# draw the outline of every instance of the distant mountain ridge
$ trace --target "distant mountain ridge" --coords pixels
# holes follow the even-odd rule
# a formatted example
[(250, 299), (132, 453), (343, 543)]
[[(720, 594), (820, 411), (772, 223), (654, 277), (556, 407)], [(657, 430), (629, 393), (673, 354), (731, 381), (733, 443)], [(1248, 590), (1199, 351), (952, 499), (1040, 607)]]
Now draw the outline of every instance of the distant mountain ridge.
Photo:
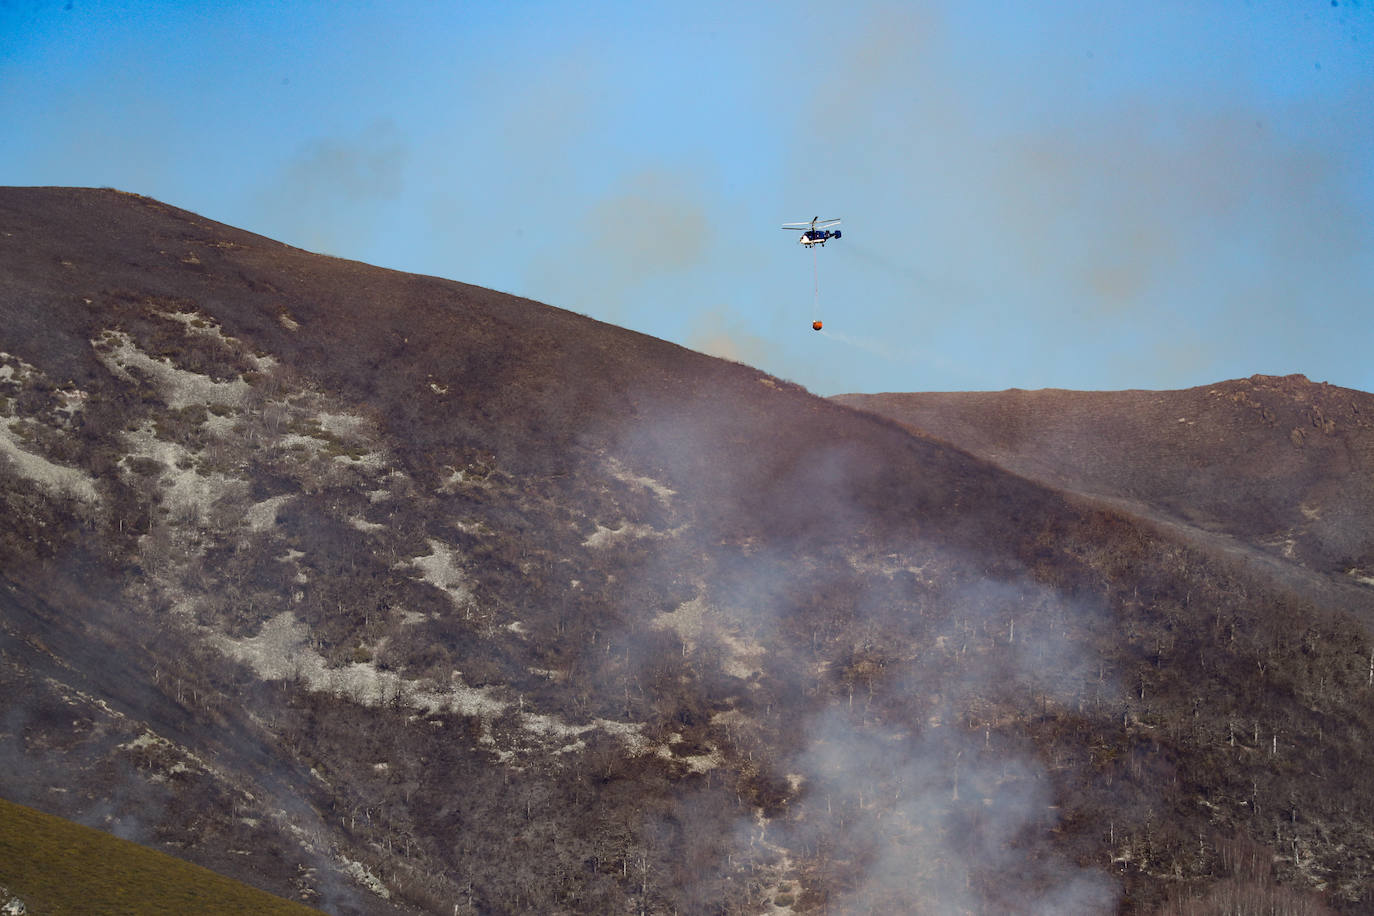
[[(1036, 405), (982, 402), (948, 426), (815, 397), (785, 380), (518, 297), (301, 251), (146, 198), (109, 190), (0, 188), (0, 514), (0, 796), (115, 832), (332, 913), (928, 911), (1035, 913), (1155, 912), (1228, 894), (1355, 913), (1374, 903), (1373, 855), (1371, 657), (1359, 576), (1340, 569), (1345, 551), (1363, 569), (1363, 529), (1337, 524), (1351, 489), (1332, 458), (1317, 475), (1292, 465), (1277, 496), (1257, 484), (1231, 502), (1187, 497), (1191, 455), (1232, 462), (1274, 443), (1230, 440), (1243, 426), (1229, 419), (1216, 451), (1188, 438), (1151, 468), (1080, 459), (1056, 465), (1024, 435), (1039, 423)], [(1151, 409), (1111, 406), (1113, 436), (1150, 444)], [(1324, 403), (1312, 449), (1344, 436), (1345, 407)], [(1249, 396), (1281, 424), (1297, 415), (1256, 389)], [(1293, 558), (1268, 540), (1293, 535)]]
[(1374, 569), (1374, 394), (1309, 381), (1305, 376), (1257, 376), (1179, 391), (1072, 392), (1058, 390), (928, 394), (841, 395), (834, 401), (879, 414), (954, 444), (1014, 472), (1055, 487), (1113, 500), (1204, 531), (1223, 534), (1328, 577), (1339, 594), (1331, 600), (1365, 609)]

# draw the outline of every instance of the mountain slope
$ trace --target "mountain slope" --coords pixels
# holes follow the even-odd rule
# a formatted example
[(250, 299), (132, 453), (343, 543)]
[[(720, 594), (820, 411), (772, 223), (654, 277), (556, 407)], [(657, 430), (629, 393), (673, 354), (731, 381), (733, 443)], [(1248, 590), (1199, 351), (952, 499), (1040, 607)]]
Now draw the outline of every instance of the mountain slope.
[[(1299, 895), (1318, 888), (1352, 911), (1372, 900), (1366, 822), (1374, 797), (1356, 776), (1370, 761), (1369, 634), (1292, 578), (1197, 542), (1188, 532), (1009, 472), (951, 445), (749, 369), (509, 295), (302, 252), (146, 199), (111, 191), (1, 189), (0, 202), (0, 492), (0, 720), (3, 796), (107, 828), (331, 912), (1141, 912), (1227, 882), (1277, 878)], [(1228, 850), (1275, 843), (1272, 875), (1236, 875)]]
[(934, 394), (844, 395), (834, 401), (881, 415), (955, 444), (1030, 479), (1111, 501), (1117, 506), (1191, 528), (1195, 535), (1218, 534), (1324, 578), (1323, 597), (1329, 603), (1370, 612), (1374, 563), (1374, 433), (1374, 395), (1312, 382), (1301, 376), (1256, 376), (1182, 391), (1075, 392), (1054, 390)]

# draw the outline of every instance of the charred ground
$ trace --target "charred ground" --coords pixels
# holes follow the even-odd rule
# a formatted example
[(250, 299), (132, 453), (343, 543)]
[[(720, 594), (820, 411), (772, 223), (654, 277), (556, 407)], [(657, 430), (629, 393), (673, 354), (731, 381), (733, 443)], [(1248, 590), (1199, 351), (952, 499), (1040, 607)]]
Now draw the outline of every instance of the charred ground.
[[(980, 443), (850, 409), (753, 370), (513, 296), (310, 254), (132, 194), (70, 189), (4, 189), (0, 196), (0, 675), (6, 797), (107, 828), (332, 912), (878, 912), (1145, 912), (1233, 892), (1283, 899), (1293, 912), (1367, 908), (1374, 899), (1370, 725), (1371, 654), (1361, 577), (1346, 574), (1338, 596), (1288, 572), (1295, 564), (1323, 581), (1349, 560), (1363, 570), (1367, 529), (1340, 520), (1363, 464), (1322, 492), (1329, 533), (1295, 541), (1300, 563), (1220, 547), (1174, 519), (1192, 505), (1226, 535), (1224, 512), (1176, 493), (1153, 514), (1082, 493), (1098, 466), (1084, 460), (1037, 479)], [(1252, 475), (1254, 455), (1221, 432), (1210, 459)], [(1314, 503), (1294, 489), (1264, 510), (1288, 519)], [(1272, 531), (1247, 515), (1241, 534)]]
[(1369, 609), (1374, 561), (1374, 486), (1374, 395), (1293, 376), (1258, 376), (1179, 391), (1080, 392), (1059, 390), (838, 396), (834, 401), (878, 414), (950, 442), (1025, 477), (1119, 507), (1126, 512), (1181, 527), (1198, 542), (1219, 549), (1255, 549), (1273, 560), (1305, 590), (1318, 589), (1328, 605)]

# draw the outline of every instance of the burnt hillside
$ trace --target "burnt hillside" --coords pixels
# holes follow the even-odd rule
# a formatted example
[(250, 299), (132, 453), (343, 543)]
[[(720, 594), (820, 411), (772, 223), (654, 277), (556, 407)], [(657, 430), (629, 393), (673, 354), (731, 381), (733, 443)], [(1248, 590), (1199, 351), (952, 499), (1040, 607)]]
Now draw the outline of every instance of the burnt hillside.
[(834, 401), (881, 415), (950, 442), (1028, 478), (1112, 502), (1128, 510), (1186, 526), (1199, 535), (1217, 534), (1326, 579), (1321, 586), (1325, 602), (1367, 612), (1373, 607), (1374, 535), (1374, 395), (1292, 376), (1258, 376), (1179, 391), (1076, 392), (1059, 390), (838, 396)]
[(1374, 901), (1370, 837), (1370, 638), (1354, 617), (1281, 569), (1200, 541), (1175, 524), (1087, 498), (1063, 480), (1010, 473), (985, 457), (746, 368), (503, 293), (307, 253), (132, 194), (74, 189), (0, 189), (0, 637), (0, 795), (113, 831), (332, 912), (1148, 912), (1229, 891), (1356, 911)]

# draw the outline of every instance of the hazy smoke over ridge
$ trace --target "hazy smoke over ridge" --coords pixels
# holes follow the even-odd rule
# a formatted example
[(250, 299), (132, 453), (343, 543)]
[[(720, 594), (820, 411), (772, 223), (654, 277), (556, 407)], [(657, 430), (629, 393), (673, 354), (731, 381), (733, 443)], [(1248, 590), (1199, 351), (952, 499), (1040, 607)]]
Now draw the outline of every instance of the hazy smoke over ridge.
[[(966, 350), (973, 342), (1009, 354), (1005, 369), (970, 388), (1074, 386), (1073, 373), (1125, 365), (1135, 378), (1166, 376), (1148, 387), (1190, 384), (1251, 370), (1278, 341), (1309, 341), (1309, 356), (1325, 363), (1333, 355), (1297, 317), (1318, 305), (1343, 313), (1368, 296), (1374, 276), (1362, 255), (1374, 242), (1359, 190), (1372, 179), (1361, 153), (1374, 137), (1349, 119), (1370, 123), (1374, 97), (1353, 92), (1277, 109), (1254, 100), (1243, 83), (1248, 66), (1221, 61), (1200, 76), (1196, 62), (1134, 91), (1121, 83), (1129, 51), (1119, 45), (1136, 16), (1106, 7), (1087, 19), (1052, 16), (1038, 26), (1046, 33), (1034, 52), (990, 21), (981, 36), (954, 10), (923, 16), (896, 10), (874, 12), (831, 53), (837, 63), (816, 87), (793, 183), (824, 175), (823, 188), (869, 187), (881, 175), (886, 199), (846, 202), (847, 236), (881, 246), (881, 259), (919, 269), (920, 279), (903, 266), (851, 275), (866, 311), (890, 316), (889, 337), (922, 341), (909, 360), (918, 375), (932, 353)], [(1136, 344), (1124, 353), (1082, 346), (1082, 333), (1105, 342), (1128, 330)], [(1184, 14), (1181, 21), (1152, 19), (1135, 25), (1161, 30), (1217, 27)], [(987, 42), (980, 56), (960, 54), (976, 37)], [(1014, 338), (1036, 340), (1033, 349), (1006, 346)], [(1218, 22), (1242, 30), (1246, 23), (1217, 14)]]
[[(625, 594), (679, 595), (688, 584), (695, 597), (657, 625), (676, 631), (691, 666), (720, 666), (775, 697), (718, 717), (717, 726), (781, 793), (777, 808), (739, 816), (727, 858), (794, 881), (801, 869), (832, 876), (811, 887), (836, 911), (956, 914), (990, 904), (1009, 914), (1093, 914), (1113, 912), (1118, 892), (1105, 872), (1080, 866), (1052, 848), (1059, 815), (1053, 782), (1028, 735), (1005, 722), (1024, 706), (1083, 710), (1119, 699), (1119, 691), (1083, 637), (1104, 625), (1102, 609), (1064, 597), (1024, 575), (977, 575), (979, 564), (933, 529), (928, 536), (894, 540), (865, 505), (885, 469), (851, 443), (819, 441), (765, 483), (735, 475), (713, 450), (723, 437), (689, 405), (663, 405), (620, 431), (619, 454), (634, 456), (635, 468), (673, 480), (690, 479), (696, 468), (712, 467), (712, 485), (770, 514), (753, 520), (763, 537), (714, 529), (714, 516), (677, 495), (674, 536), (645, 546), (622, 588)], [(680, 572), (700, 550), (711, 558), (705, 580), (682, 584)], [(714, 546), (741, 536), (750, 544), (741, 554)]]
[(393, 123), (384, 120), (376, 122), (351, 138), (320, 138), (298, 153), (262, 195), (262, 206), (270, 212), (268, 218), (300, 246), (332, 255), (342, 255), (357, 245), (356, 233), (374, 234), (388, 204), (402, 192), (408, 149)]

